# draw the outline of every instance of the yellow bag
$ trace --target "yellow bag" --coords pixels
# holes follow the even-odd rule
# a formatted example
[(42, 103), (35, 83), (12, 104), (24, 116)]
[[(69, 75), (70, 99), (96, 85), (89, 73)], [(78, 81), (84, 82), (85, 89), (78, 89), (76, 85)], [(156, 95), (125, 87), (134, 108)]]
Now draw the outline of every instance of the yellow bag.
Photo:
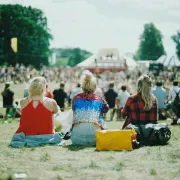
[(119, 129), (110, 129), (106, 130), (96, 130), (96, 149), (99, 150), (131, 150), (133, 149), (132, 144), (132, 140), (135, 140), (136, 138), (136, 133), (134, 129), (121, 130)]

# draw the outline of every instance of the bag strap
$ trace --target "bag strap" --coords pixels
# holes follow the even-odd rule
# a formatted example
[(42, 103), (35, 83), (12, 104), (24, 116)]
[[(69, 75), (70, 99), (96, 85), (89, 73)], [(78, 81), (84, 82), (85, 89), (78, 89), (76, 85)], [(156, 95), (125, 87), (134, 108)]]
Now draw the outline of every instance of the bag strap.
[(179, 92), (177, 92), (173, 89), (177, 96), (178, 94), (179, 96), (180, 91), (179, 89)]

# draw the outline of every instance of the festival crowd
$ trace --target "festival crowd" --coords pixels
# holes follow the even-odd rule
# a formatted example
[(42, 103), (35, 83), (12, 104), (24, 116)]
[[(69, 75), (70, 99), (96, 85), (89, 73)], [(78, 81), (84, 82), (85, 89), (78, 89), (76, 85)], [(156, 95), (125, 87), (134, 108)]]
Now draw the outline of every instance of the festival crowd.
[[(1, 94), (3, 98), (3, 106), (6, 110), (5, 119), (7, 119), (10, 110), (13, 109), (12, 117), (15, 118), (17, 114), (20, 118), (19, 127), (13, 136), (10, 144), (15, 147), (30, 146), (38, 146), (44, 144), (58, 144), (68, 135), (74, 145), (87, 145), (94, 146), (96, 143), (96, 130), (103, 130), (107, 129), (106, 124), (107, 117), (106, 113), (110, 111), (110, 122), (114, 119), (118, 121), (125, 121), (121, 129), (125, 129), (132, 125), (158, 124), (158, 120), (165, 120), (168, 118), (172, 120), (172, 125), (176, 125), (180, 116), (180, 91), (178, 79), (180, 74), (167, 71), (161, 72), (157, 77), (152, 73), (144, 75), (139, 71), (115, 72), (105, 72), (98, 74), (94, 74), (87, 70), (72, 68), (58, 68), (56, 67), (48, 68), (44, 66), (38, 71), (31, 67), (26, 67), (18, 64), (14, 67), (0, 67), (0, 81), (6, 84)], [(73, 116), (71, 127), (66, 134), (55, 132), (53, 116), (59, 111), (63, 112), (67, 106), (71, 107)], [(27, 90), (24, 94), (24, 98), (20, 102), (20, 108), (18, 102), (14, 103), (14, 93), (10, 86), (10, 81), (17, 83), (29, 82), (29, 86)], [(49, 81), (59, 82), (60, 86), (51, 92), (48, 88), (47, 83)], [(70, 93), (66, 92), (65, 86), (68, 81), (76, 83), (77, 87), (72, 89)], [(170, 89), (165, 88), (167, 84)]]

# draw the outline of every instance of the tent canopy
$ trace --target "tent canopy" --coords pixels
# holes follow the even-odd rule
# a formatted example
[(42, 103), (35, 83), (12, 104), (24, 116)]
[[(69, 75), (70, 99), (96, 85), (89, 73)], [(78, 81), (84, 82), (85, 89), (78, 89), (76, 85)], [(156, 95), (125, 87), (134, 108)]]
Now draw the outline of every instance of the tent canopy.
[(180, 61), (177, 56), (177, 55), (170, 56), (166, 56), (164, 55), (160, 57), (156, 62), (163, 64), (165, 66), (171, 67), (176, 66), (180, 66)]
[(80, 67), (89, 68), (98, 67), (113, 67), (125, 67), (126, 65), (130, 68), (132, 68), (136, 67), (136, 61), (129, 57), (119, 55), (119, 51), (115, 48), (103, 48), (105, 49), (101, 49), (96, 53), (86, 59), (80, 63), (75, 66)]

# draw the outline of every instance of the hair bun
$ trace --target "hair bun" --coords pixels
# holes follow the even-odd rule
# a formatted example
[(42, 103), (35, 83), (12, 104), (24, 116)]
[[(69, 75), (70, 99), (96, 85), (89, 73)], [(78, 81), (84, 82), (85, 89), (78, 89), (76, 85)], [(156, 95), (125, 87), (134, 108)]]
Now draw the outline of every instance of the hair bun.
[(85, 76), (85, 80), (88, 81), (90, 81), (92, 77), (90, 74), (86, 74)]

